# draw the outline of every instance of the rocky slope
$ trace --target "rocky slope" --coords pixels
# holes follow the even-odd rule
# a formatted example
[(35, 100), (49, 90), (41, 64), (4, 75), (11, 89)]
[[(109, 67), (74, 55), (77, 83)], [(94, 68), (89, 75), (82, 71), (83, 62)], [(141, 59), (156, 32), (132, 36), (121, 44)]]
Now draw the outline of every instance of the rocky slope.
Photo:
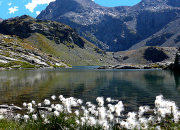
[(2, 22), (4, 20), (0, 18), (0, 22)]
[[(64, 24), (51, 21), (47, 20), (38, 20), (26, 15), (23, 16), (6, 20), (0, 23), (0, 33), (8, 35), (11, 35), (11, 37), (15, 36), (19, 37), (17, 39), (31, 48), (31, 46), (36, 48), (42, 52), (46, 53), (49, 56), (59, 60), (59, 61), (73, 65), (94, 65), (111, 64), (115, 64), (116, 60), (109, 56), (103, 51), (91, 43), (79, 36), (75, 30), (68, 26)], [(50, 64), (52, 63), (47, 62)]]
[(59, 60), (55, 58), (50, 55), (48, 55), (35, 47), (32, 46), (26, 43), (24, 43), (19, 39), (15, 36), (11, 36), (0, 34), (0, 68), (9, 68), (7, 69), (13, 68), (17, 68), (15, 69), (22, 68), (32, 68), (57, 67), (68, 67), (67, 65), (63, 63)]
[(112, 54), (114, 58), (115, 58), (119, 61), (124, 64), (147, 64), (156, 63), (158, 62), (165, 63), (169, 64), (174, 62), (176, 53), (178, 49), (174, 47), (162, 47), (148, 46), (146, 47), (142, 47), (136, 50), (128, 51), (123, 51), (117, 52)]
[[(179, 0), (143, 0), (136, 5), (131, 7), (127, 6), (111, 7), (104, 7), (97, 4), (90, 0), (57, 0), (54, 2), (50, 3), (45, 10), (40, 13), (37, 18), (40, 19), (52, 20), (64, 23), (76, 29), (79, 34), (87, 39), (99, 47), (105, 50), (110, 51), (119, 51), (131, 49), (136, 49), (143, 46), (153, 44), (158, 46), (179, 46), (172, 41), (179, 37), (175, 36), (178, 31), (171, 29), (171, 31), (167, 30), (163, 30), (172, 22), (175, 24), (179, 24), (178, 20), (180, 11), (180, 4)], [(155, 43), (153, 42), (154, 38), (158, 39), (162, 39), (161, 43), (157, 42)], [(158, 32), (168, 33), (167, 35), (163, 35), (159, 38)], [(141, 42), (149, 37), (149, 39), (142, 43)], [(168, 45), (165, 42), (169, 40)]]

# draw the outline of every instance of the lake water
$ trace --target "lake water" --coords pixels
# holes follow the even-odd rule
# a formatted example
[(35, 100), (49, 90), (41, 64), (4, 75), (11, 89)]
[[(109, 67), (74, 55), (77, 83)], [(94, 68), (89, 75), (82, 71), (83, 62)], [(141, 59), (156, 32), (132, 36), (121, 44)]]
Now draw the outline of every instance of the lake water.
[(66, 97), (74, 96), (72, 97), (83, 99), (85, 103), (85, 101), (90, 101), (95, 102), (97, 96), (101, 96), (105, 97), (110, 97), (114, 99), (122, 100), (127, 107), (132, 110), (137, 110), (139, 106), (143, 105), (147, 105), (154, 106), (154, 101), (156, 96), (160, 94), (164, 95), (164, 98), (172, 100), (176, 102), (179, 107), (180, 105), (180, 74), (171, 71), (155, 70), (100, 70), (92, 69), (96, 67), (74, 67), (67, 69), (48, 69), (26, 70), (18, 70), (4, 71), (0, 71), (0, 104), (8, 104), (12, 103), (21, 107), (23, 102), (30, 102), (34, 100), (37, 102), (42, 102), (45, 98), (49, 99), (53, 95), (60, 96), (58, 95), (63, 95)]

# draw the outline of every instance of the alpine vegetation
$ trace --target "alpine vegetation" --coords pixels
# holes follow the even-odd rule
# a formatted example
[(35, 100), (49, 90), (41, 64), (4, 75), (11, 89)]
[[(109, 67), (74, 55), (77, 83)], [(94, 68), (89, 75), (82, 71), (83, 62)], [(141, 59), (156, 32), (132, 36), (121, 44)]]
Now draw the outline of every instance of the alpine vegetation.
[[(156, 96), (155, 105), (153, 109), (149, 106), (140, 106), (138, 112), (130, 112), (126, 111), (125, 106), (122, 101), (115, 100), (110, 98), (96, 97), (96, 105), (91, 102), (83, 102), (83, 100), (72, 97), (66, 98), (62, 95), (59, 96), (59, 98), (54, 95), (49, 99), (45, 99), (43, 103), (37, 103), (33, 100), (32, 102), (28, 103), (23, 102), (23, 109), (25, 112), (21, 115), (17, 113), (15, 114), (11, 112), (0, 115), (1, 120), (0, 121), (0, 128), (2, 121), (8, 121), (5, 123), (14, 122), (17, 126), (12, 125), (13, 128), (20, 129), (49, 129), (73, 130), (75, 129), (82, 130), (86, 129), (95, 130), (118, 130), (125, 129), (136, 130), (149, 129), (153, 130), (170, 129), (180, 129), (179, 122), (180, 124), (180, 112), (177, 107), (175, 102), (163, 99), (163, 95)], [(59, 103), (52, 104), (57, 101)]]

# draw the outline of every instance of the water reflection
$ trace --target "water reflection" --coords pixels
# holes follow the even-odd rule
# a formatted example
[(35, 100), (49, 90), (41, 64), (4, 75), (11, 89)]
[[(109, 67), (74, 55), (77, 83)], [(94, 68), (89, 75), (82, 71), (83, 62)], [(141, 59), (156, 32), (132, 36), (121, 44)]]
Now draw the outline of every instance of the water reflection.
[(74, 96), (74, 97), (83, 99), (85, 101), (90, 101), (94, 102), (97, 96), (110, 97), (117, 99), (122, 100), (124, 104), (129, 107), (129, 109), (135, 110), (141, 105), (148, 105), (153, 106), (156, 95), (163, 94), (165, 98), (173, 100), (177, 102), (180, 107), (180, 77), (179, 73), (175, 73), (170, 71), (152, 70), (95, 70), (90, 67), (78, 67), (70, 69), (49, 69), (27, 70), (0, 71), (0, 104), (8, 103), (13, 103), (17, 105), (22, 106), (22, 102), (30, 102), (31, 100), (35, 100), (38, 102), (42, 102), (44, 98), (48, 98), (52, 95), (58, 95), (62, 94), (66, 97)]

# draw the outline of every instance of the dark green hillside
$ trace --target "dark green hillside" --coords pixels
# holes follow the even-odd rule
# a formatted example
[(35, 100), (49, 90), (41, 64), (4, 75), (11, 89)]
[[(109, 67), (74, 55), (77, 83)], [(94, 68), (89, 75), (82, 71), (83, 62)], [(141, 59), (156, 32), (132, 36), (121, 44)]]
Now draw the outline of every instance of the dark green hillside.
[(94, 45), (78, 35), (76, 31), (70, 27), (64, 24), (47, 20), (38, 20), (26, 15), (16, 18), (8, 20), (4, 20), (1, 24), (0, 22), (0, 32), (7, 35), (13, 35), (18, 36), (18, 37), (23, 43), (27, 43), (29, 46), (33, 46), (45, 53), (54, 57), (60, 60), (65, 63), (67, 63), (73, 65), (95, 65), (112, 64), (116, 64), (116, 60), (109, 56), (103, 51)]

